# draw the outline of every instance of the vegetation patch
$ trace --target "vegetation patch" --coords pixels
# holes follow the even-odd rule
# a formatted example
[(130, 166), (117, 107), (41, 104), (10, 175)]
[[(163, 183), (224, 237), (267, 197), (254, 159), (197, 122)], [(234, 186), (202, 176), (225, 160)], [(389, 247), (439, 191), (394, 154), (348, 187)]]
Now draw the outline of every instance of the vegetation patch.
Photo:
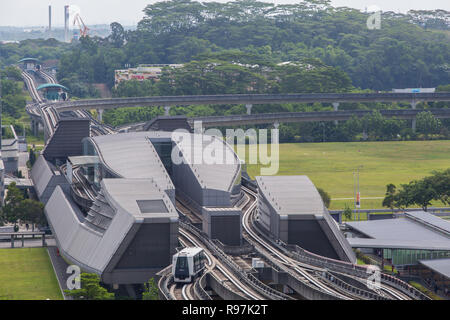
[(46, 248), (19, 248), (15, 249), (0, 249), (0, 286), (0, 300), (43, 300), (47, 299), (56, 300), (60, 300), (63, 298)]

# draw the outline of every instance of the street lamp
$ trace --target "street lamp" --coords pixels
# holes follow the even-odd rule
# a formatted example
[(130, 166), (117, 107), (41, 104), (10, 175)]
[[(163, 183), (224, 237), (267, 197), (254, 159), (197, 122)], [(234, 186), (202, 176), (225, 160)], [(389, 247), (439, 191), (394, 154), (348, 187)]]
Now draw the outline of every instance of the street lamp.
[[(361, 165), (357, 167), (356, 171), (357, 172), (353, 171), (354, 185), (354, 195), (355, 209), (357, 210), (358, 220), (359, 222), (360, 218), (360, 212), (359, 210), (361, 206), (360, 192), (359, 173), (361, 168), (362, 170), (363, 166), (364, 165)], [(355, 213), (355, 221), (356, 219), (356, 211)], [(355, 184), (355, 180), (356, 178), (356, 182)]]

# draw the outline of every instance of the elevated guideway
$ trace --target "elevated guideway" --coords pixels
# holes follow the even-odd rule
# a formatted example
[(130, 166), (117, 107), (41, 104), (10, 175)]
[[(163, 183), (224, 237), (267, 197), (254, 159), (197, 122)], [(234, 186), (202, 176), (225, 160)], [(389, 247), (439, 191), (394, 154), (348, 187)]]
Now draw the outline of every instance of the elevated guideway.
[[(214, 116), (206, 117), (200, 117), (190, 118), (189, 121), (192, 126), (194, 121), (201, 121), (204, 128), (209, 127), (232, 126), (277, 123), (313, 122), (326, 121), (345, 121), (355, 116), (360, 118), (372, 113), (372, 110), (346, 110), (344, 111), (305, 112), (264, 113), (263, 114)], [(416, 118), (417, 114), (424, 111), (431, 111), (436, 118), (445, 119), (450, 117), (450, 109), (403, 109), (399, 110), (378, 110), (385, 118), (393, 118), (405, 120), (412, 120)]]
[(330, 93), (324, 93), (322, 94), (242, 94), (220, 95), (203, 95), (181, 96), (163, 96), (128, 98), (102, 99), (82, 100), (57, 103), (53, 105), (60, 111), (69, 110), (98, 109), (108, 109), (144, 106), (177, 106), (200, 105), (244, 104), (248, 105), (261, 104), (306, 103), (356, 103), (379, 102), (405, 102), (409, 103), (450, 101), (450, 93), (344, 93), (340, 94)]

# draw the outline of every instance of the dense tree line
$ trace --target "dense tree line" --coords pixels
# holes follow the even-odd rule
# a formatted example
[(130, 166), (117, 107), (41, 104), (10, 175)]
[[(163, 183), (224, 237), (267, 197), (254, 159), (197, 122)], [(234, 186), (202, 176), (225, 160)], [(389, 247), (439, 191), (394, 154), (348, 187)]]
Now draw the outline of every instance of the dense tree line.
[(433, 29), (445, 29), (445, 12), (412, 12), (408, 15), (383, 13), (381, 30), (369, 30), (366, 25), (368, 14), (349, 8), (333, 8), (328, 1), (306, 1), (290, 5), (276, 5), (269, 3), (247, 0), (223, 3), (211, 2), (203, 3), (186, 0), (155, 2), (144, 9), (145, 15), (135, 31), (126, 31), (117, 23), (111, 24), (112, 32), (108, 38), (86, 40), (65, 56), (61, 65), (61, 76), (66, 77), (74, 73), (84, 81), (113, 83), (113, 70), (128, 64), (135, 66), (140, 63), (187, 63), (202, 55), (219, 53), (225, 50), (235, 50), (257, 56), (251, 63), (297, 61), (307, 58), (318, 58), (327, 65), (340, 68), (349, 75), (355, 87), (377, 90), (389, 90), (395, 87), (429, 87), (449, 83), (450, 44), (446, 33)]
[(17, 224), (19, 221), (23, 223), (31, 223), (33, 231), (35, 224), (46, 224), (46, 220), (44, 214), (44, 205), (40, 202), (29, 198), (17, 187), (15, 182), (12, 182), (7, 188), (8, 192), (5, 198), (5, 203), (0, 212), (0, 225), (4, 223), (13, 223), (17, 231)]
[(404, 209), (413, 205), (417, 205), (423, 208), (425, 212), (432, 203), (432, 201), (440, 201), (445, 205), (450, 205), (450, 169), (443, 171), (433, 172), (433, 175), (424, 178), (420, 180), (416, 180), (412, 181), (408, 184), (402, 184), (398, 190), (395, 185), (391, 184), (387, 185), (386, 195), (383, 201), (383, 206), (391, 208), (400, 208)]
[(23, 94), (23, 83), (20, 72), (17, 68), (11, 67), (7, 67), (3, 70), (0, 70), (1, 87), (1, 91), (2, 111), (5, 116), (9, 116), (15, 118), (20, 118), (24, 111), (26, 103), (26, 100)]

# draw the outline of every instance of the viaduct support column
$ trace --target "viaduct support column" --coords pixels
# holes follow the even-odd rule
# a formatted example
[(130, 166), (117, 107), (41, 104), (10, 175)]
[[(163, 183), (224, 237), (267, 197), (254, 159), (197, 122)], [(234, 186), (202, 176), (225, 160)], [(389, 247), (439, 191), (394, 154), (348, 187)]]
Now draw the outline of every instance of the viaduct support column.
[[(339, 102), (335, 102), (333, 103), (332, 103), (334, 111), (338, 111), (338, 109), (340, 104)], [(336, 120), (334, 121), (335, 125), (338, 125), (338, 120)]]
[[(416, 132), (416, 119), (415, 117), (412, 121), (412, 131), (415, 132)], [(418, 103), (418, 101), (412, 101), (411, 104), (412, 109), (414, 109), (415, 110)]]
[(40, 129), (40, 123), (39, 121), (35, 121), (35, 135), (38, 136)]
[(33, 135), (36, 135), (35, 130), (35, 123), (33, 119), (30, 119), (30, 123), (31, 131)]
[(105, 110), (101, 109), (97, 109), (97, 120), (100, 122), (102, 122), (103, 112)]
[(250, 115), (251, 113), (252, 108), (252, 104), (246, 104), (247, 115)]
[(171, 107), (172, 106), (164, 106), (164, 108), (165, 114), (163, 115), (167, 116), (171, 115), (169, 114)]

